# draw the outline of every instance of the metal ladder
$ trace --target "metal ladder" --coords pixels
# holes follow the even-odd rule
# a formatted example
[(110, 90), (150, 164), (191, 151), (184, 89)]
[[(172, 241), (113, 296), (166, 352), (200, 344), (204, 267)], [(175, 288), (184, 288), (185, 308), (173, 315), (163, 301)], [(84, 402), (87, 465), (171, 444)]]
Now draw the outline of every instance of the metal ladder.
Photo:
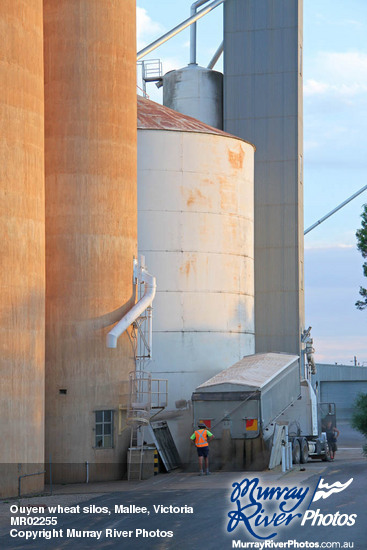
[[(129, 375), (129, 394), (126, 424), (131, 426), (130, 445), (128, 452), (128, 459), (127, 476), (129, 481), (138, 481), (142, 479), (144, 460), (144, 435), (145, 427), (149, 425), (152, 414), (152, 409), (164, 409), (167, 403), (167, 382), (165, 388), (165, 392), (161, 392), (160, 384), (167, 381), (152, 381), (157, 384), (157, 391), (153, 393), (158, 403), (152, 403), (152, 382), (151, 373), (144, 370), (152, 357), (152, 306), (149, 306), (134, 322), (132, 326), (131, 340), (134, 352), (136, 370)], [(146, 269), (144, 256), (139, 256), (139, 261), (134, 260), (135, 280), (137, 287), (137, 296), (139, 300), (144, 292), (143, 279), (140, 274)], [(160, 393), (164, 396), (164, 404), (160, 405)]]
[[(144, 426), (135, 427), (133, 425), (131, 428), (129, 454), (128, 465), (128, 469), (127, 473), (128, 481), (139, 481), (142, 479), (143, 467), (144, 445)], [(138, 430), (142, 430), (141, 431), (139, 439), (142, 441), (138, 445)]]

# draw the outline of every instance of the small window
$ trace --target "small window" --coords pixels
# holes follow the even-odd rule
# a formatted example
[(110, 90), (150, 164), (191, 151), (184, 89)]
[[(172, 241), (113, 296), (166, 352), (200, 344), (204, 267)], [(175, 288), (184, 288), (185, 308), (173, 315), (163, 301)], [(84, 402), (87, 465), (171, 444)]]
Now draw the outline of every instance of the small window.
[(106, 410), (104, 411), (95, 411), (95, 448), (113, 448), (113, 410)]

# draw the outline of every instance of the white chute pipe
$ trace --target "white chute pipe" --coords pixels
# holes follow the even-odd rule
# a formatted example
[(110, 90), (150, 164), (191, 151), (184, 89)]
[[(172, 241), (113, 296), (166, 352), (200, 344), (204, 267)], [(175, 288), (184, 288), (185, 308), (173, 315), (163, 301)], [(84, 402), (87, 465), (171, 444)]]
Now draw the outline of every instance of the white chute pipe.
[(117, 348), (117, 340), (126, 329), (152, 304), (156, 291), (156, 278), (145, 271), (142, 271), (142, 280), (146, 286), (142, 297), (133, 307), (114, 327), (107, 335), (107, 348)]

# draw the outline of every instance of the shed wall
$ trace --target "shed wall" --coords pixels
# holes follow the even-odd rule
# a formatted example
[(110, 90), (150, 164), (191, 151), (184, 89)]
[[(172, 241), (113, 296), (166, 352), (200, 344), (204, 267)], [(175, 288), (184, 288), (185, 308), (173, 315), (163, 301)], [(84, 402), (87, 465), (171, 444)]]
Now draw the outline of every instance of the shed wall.
[(313, 378), (313, 385), (317, 385), (317, 389), (320, 401), (325, 402), (334, 402), (336, 406), (336, 411), (337, 419), (350, 419), (353, 412), (353, 404), (356, 398), (359, 393), (367, 393), (367, 367), (359, 367), (347, 365), (331, 365), (317, 364), (317, 374)]

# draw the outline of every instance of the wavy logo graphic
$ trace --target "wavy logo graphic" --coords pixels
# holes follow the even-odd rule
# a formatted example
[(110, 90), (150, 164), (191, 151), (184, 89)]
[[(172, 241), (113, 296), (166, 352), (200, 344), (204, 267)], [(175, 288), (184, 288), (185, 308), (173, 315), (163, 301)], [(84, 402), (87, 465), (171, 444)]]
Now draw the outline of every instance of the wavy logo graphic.
[(311, 502), (315, 502), (321, 499), (327, 499), (330, 495), (344, 491), (352, 482), (353, 478), (343, 484), (338, 481), (333, 484), (329, 485), (328, 483), (325, 483), (323, 478), (320, 478), (318, 485), (315, 491), (314, 496)]

